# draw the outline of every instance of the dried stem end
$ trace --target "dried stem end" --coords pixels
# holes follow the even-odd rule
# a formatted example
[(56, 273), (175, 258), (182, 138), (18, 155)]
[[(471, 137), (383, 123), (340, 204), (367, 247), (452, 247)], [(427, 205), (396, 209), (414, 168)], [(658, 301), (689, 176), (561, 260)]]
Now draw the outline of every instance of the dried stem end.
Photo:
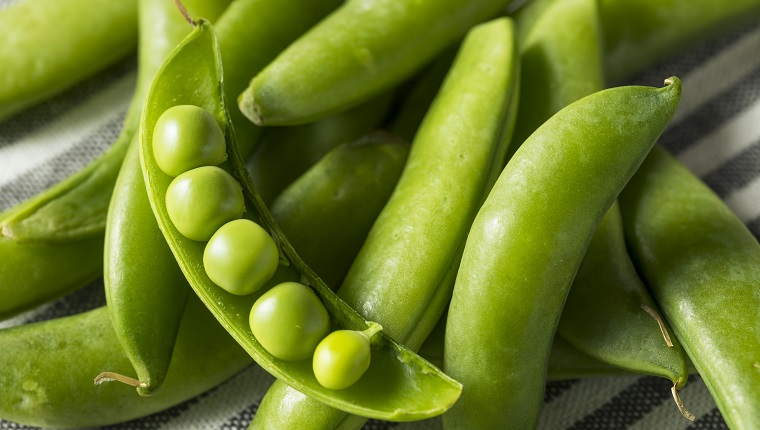
[(110, 372), (104, 372), (98, 375), (97, 375), (94, 381), (94, 384), (97, 385), (107, 382), (117, 381), (134, 387), (141, 388), (147, 388), (148, 384), (133, 378), (116, 373)]
[(685, 408), (676, 388), (675, 384), (671, 389), (671, 393), (678, 408), (680, 413), (687, 419), (693, 422), (697, 418)]
[(668, 347), (674, 347), (671, 339), (664, 324), (664, 322), (662, 318), (657, 311), (645, 304), (641, 304), (641, 308), (645, 311), (656, 320), (657, 323)]

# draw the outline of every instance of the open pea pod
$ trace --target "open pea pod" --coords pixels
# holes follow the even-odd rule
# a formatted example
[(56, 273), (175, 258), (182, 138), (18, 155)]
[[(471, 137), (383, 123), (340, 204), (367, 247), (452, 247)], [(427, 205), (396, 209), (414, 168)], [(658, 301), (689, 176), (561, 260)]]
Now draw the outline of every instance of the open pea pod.
[(149, 197), (160, 228), (186, 277), (197, 294), (218, 320), (237, 341), (264, 369), (293, 387), (315, 399), (348, 412), (373, 418), (397, 421), (417, 420), (441, 414), (450, 408), (460, 395), (461, 385), (434, 366), (381, 332), (372, 339), (372, 362), (367, 372), (355, 385), (340, 391), (331, 390), (321, 386), (313, 375), (311, 360), (292, 362), (277, 359), (264, 349), (254, 337), (249, 326), (248, 317), (252, 304), (261, 293), (247, 296), (235, 296), (219, 288), (208, 277), (201, 262), (205, 243), (190, 240), (180, 234), (169, 219), (164, 197), (172, 179), (159, 169), (153, 156), (152, 135), (157, 119), (167, 108), (181, 104), (190, 104), (202, 107), (213, 114), (224, 131), (229, 159), (221, 167), (229, 171), (242, 185), (249, 217), (254, 218), (270, 233), (281, 248), (283, 263), (275, 276), (284, 279), (299, 279), (313, 287), (330, 314), (333, 326), (363, 331), (370, 325), (332, 292), (316, 274), (298, 256), (259, 197), (239, 155), (235, 138), (224, 104), (221, 65), (216, 38), (210, 25), (202, 19), (195, 29), (168, 59), (154, 80), (146, 102), (141, 125), (141, 159)]

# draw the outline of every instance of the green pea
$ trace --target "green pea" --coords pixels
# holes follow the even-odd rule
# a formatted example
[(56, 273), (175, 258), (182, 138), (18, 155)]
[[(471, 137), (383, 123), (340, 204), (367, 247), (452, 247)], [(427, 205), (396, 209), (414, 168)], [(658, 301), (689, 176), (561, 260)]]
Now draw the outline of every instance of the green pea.
[(176, 177), (169, 186), (166, 192), (166, 206), (169, 217), (174, 225), (181, 234), (190, 239), (198, 241), (204, 241), (209, 240), (216, 230), (227, 222), (241, 218), (245, 209), (241, 187), (230, 174), (220, 168), (212, 166), (204, 166), (186, 172)]
[(212, 237), (204, 250), (203, 263), (207, 274), (213, 282), (230, 293), (238, 295), (248, 295), (260, 289), (274, 274), (278, 266), (279, 256), (277, 247), (271, 236), (260, 226), (254, 222), (246, 219), (239, 219), (227, 223), (218, 230)]
[(335, 390), (339, 390), (350, 387), (359, 380), (369, 367), (370, 361), (370, 345), (369, 338), (362, 332), (350, 330), (338, 330), (325, 337), (318, 345), (313, 357), (313, 371), (319, 383), (324, 387)]
[(310, 358), (320, 341), (329, 333), (330, 325), (329, 317), (326, 309), (315, 293), (307, 286), (294, 282), (284, 282), (274, 287), (259, 298), (254, 304), (251, 311), (249, 321), (253, 335), (268, 352), (277, 358), (288, 361), (298, 361)]
[(163, 172), (171, 176), (177, 176), (192, 169), (203, 166), (217, 166), (226, 160), (226, 143), (221, 129), (212, 115), (207, 111), (199, 107), (191, 105), (178, 105), (165, 110), (159, 118), (155, 126), (153, 134), (154, 148), (154, 156), (158, 165)]

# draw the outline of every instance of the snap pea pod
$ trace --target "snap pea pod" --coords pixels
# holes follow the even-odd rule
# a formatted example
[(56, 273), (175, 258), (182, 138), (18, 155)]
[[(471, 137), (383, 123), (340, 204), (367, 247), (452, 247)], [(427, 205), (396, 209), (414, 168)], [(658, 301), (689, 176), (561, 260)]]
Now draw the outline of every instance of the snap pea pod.
[[(178, 337), (167, 380), (160, 391), (149, 399), (135, 396), (133, 391), (120, 384), (92, 387), (92, 376), (105, 369), (131, 374), (131, 364), (121, 348), (105, 308), (79, 315), (20, 328), (0, 331), (0, 350), (13, 352), (0, 355), (0, 417), (32, 425), (63, 427), (89, 427), (124, 421), (158, 411), (190, 398), (216, 385), (251, 362), (250, 358), (223, 330), (195, 297), (190, 296)], [(357, 252), (344, 244), (362, 240), (379, 211), (359, 211), (342, 223), (331, 222), (341, 216), (346, 206), (366, 204), (367, 198), (383, 198), (351, 192), (336, 196), (332, 193), (341, 178), (351, 177), (349, 186), (354, 189), (371, 189), (379, 183), (394, 184), (398, 175), (398, 164), (403, 162), (406, 146), (394, 141), (386, 144), (346, 145), (339, 151), (353, 154), (357, 157), (328, 157), (317, 164), (322, 169), (330, 168), (336, 176), (309, 175), (298, 180), (297, 187), (314, 191), (310, 193), (298, 193), (299, 202), (281, 207), (277, 216), (284, 221), (301, 216), (302, 228), (289, 232), (294, 239), (305, 245), (301, 255), (308, 259), (319, 258), (313, 252), (329, 252), (338, 261), (349, 261)], [(17, 399), (25, 396), (33, 401), (35, 393), (46, 393), (48, 402), (17, 403)], [(354, 162), (358, 156), (358, 165), (377, 164), (378, 170), (354, 169)], [(326, 233), (321, 235), (310, 234), (318, 229)], [(25, 381), (36, 382), (36, 386), (24, 385)], [(386, 151), (395, 152), (398, 156), (387, 156)], [(50, 375), (45, 379), (37, 379), (40, 374)], [(334, 267), (326, 267), (327, 271), (338, 272)], [(300, 237), (301, 232), (308, 232), (310, 236)], [(346, 231), (355, 232), (356, 236), (346, 235)], [(369, 147), (380, 149), (372, 152)], [(310, 242), (325, 239), (318, 243)]]
[[(232, 3), (215, 26), (221, 47), (222, 62), (224, 66), (224, 84), (225, 98), (230, 106), (234, 106), (238, 95), (246, 88), (251, 76), (259, 72), (293, 41), (341, 4), (342, 0), (239, 0)], [(258, 144), (259, 130), (237, 109), (228, 110), (235, 128), (242, 155), (247, 158)], [(275, 176), (285, 174), (281, 171)], [(281, 188), (271, 198), (275, 197)], [(292, 179), (299, 177), (295, 175)]]
[[(408, 0), (353, 0), (346, 3), (291, 46), (254, 78), (239, 100), (241, 111), (257, 125), (290, 125), (309, 122), (346, 109), (388, 89), (411, 75), (449, 45), (461, 37), (471, 26), (492, 16), (505, 7), (509, 0), (473, 0), (465, 2), (457, 0), (418, 1)], [(313, 73), (302, 73), (306, 69)]]
[[(642, 308), (642, 303), (653, 313), (657, 309), (632, 266), (624, 246), (617, 206), (613, 206), (595, 234), (580, 270), (572, 287), (559, 324), (555, 344), (562, 343), (559, 337), (563, 337), (581, 352), (609, 365), (623, 367), (634, 372), (652, 374), (669, 378), (679, 390), (685, 383), (688, 375), (685, 357), (677, 341), (672, 349), (668, 348), (655, 322)], [(540, 96), (522, 98), (518, 118), (516, 143), (530, 135), (538, 125), (569, 103), (601, 89), (604, 83), (600, 41), (602, 37), (597, 2), (592, 0), (538, 0), (527, 5), (515, 16), (522, 35), (522, 92)]]
[[(233, 131), (224, 107), (219, 56), (215, 37), (208, 23), (201, 20), (197, 27), (163, 66), (153, 82), (143, 114), (141, 138), (141, 157), (149, 198), (160, 227), (183, 272), (198, 295), (220, 322), (260, 365), (275, 376), (318, 400), (351, 412), (381, 419), (401, 421), (425, 418), (445, 412), (458, 397), (461, 389), (459, 384), (409, 350), (401, 346), (381, 331), (373, 337), (372, 362), (362, 379), (347, 389), (335, 391), (322, 387), (313, 375), (311, 363), (307, 360), (290, 362), (275, 358), (253, 337), (248, 321), (248, 314), (253, 303), (263, 291), (247, 296), (234, 296), (216, 286), (208, 277), (203, 267), (202, 256), (205, 244), (187, 239), (178, 232), (169, 218), (164, 199), (170, 178), (157, 167), (152, 150), (152, 133), (157, 119), (167, 108), (179, 104), (194, 104), (212, 113), (223, 128), (227, 142), (228, 160), (224, 165), (242, 185), (249, 217), (259, 216), (261, 225), (273, 235), (289, 265), (278, 270), (311, 286), (323, 302), (334, 324), (346, 329), (363, 330), (370, 325), (335, 295), (324, 283), (298, 256), (257, 195), (238, 153)], [(386, 396), (377, 397), (377, 390), (382, 390)]]
[[(628, 371), (601, 362), (581, 352), (559, 336), (555, 336), (549, 357), (547, 379), (552, 380), (560, 380), (584, 378), (598, 376), (631, 375)], [(418, 353), (435, 365), (443, 368), (446, 318), (448, 314), (444, 314), (439, 321), (434, 329), (419, 349)]]
[(200, 394), (232, 376), (250, 363), (250, 359), (214, 320), (198, 299), (189, 300), (178, 337), (170, 369), (162, 390), (156, 395), (147, 399), (135, 395), (132, 388), (121, 384), (92, 386), (92, 376), (105, 368), (130, 374), (132, 366), (125, 354), (113, 329), (106, 307), (69, 317), (0, 330), (0, 343), (4, 352), (0, 357), (0, 417), (28, 425), (47, 427), (79, 428), (112, 424), (144, 416), (164, 409)]
[(760, 291), (760, 245), (747, 228), (713, 192), (683, 166), (660, 148), (655, 148), (621, 195), (620, 200), (626, 236), (634, 261), (674, 329), (677, 336), (708, 388), (730, 429), (756, 429), (760, 423)]
[(443, 418), (445, 427), (450, 429), (495, 428), (509, 424), (515, 428), (528, 429), (536, 426), (543, 395), (550, 347), (568, 290), (594, 231), (605, 213), (646, 155), (675, 112), (680, 99), (681, 85), (677, 78), (668, 78), (665, 88), (631, 87), (614, 88), (590, 95), (561, 110), (535, 131), (513, 156), (478, 213), (468, 236), (449, 311), (445, 343), (445, 367), (462, 380), (464, 387), (461, 399)]
[[(417, 350), (431, 331), (447, 306), (466, 234), (479, 206), (501, 167), (514, 123), (517, 94), (518, 64), (516, 60), (516, 44), (511, 20), (499, 19), (476, 27), (468, 34), (444, 83), (417, 134), (402, 176), (389, 201), (381, 213), (337, 294), (366, 318), (380, 323), (388, 333), (412, 349)], [(360, 428), (367, 418), (352, 416), (311, 399), (276, 380), (249, 428), (262, 429), (289, 428)]]
[(678, 341), (669, 337), (672, 331), (667, 323), (661, 318), (657, 307), (637, 273), (626, 250), (621, 216), (617, 203), (613, 205), (603, 219), (592, 239), (570, 290), (556, 333), (581, 351), (603, 362), (635, 372), (649, 374), (670, 379), (674, 384), (672, 392), (677, 405), (686, 418), (693, 420), (694, 416), (684, 409), (676, 391), (684, 386), (688, 378), (688, 366), (684, 351)]
[(83, 80), (133, 51), (137, 41), (137, 0), (116, 1), (102, 0), (76, 1), (44, 0), (27, 0), (16, 2), (0, 10), (0, 62), (4, 71), (0, 76), (0, 121), (29, 106), (50, 97)]
[(300, 126), (265, 129), (254, 152), (247, 162), (247, 168), (264, 203), (269, 204), (289, 185), (330, 151), (342, 143), (354, 141), (364, 134), (381, 125), (390, 108), (392, 95), (387, 93), (377, 99), (331, 117), (313, 123)]
[[(8, 211), (0, 217), (0, 260), (15, 263), (0, 265), (0, 319), (4, 319), (65, 294), (94, 280), (102, 273), (104, 232), (111, 193), (130, 142), (138, 127), (144, 97), (153, 74), (165, 58), (165, 49), (141, 51), (137, 88), (125, 120), (122, 132), (109, 150), (83, 170), (41, 194)], [(220, 23), (225, 60), (231, 73), (244, 68), (249, 71), (230, 75), (226, 80), (226, 88), (244, 87), (251, 70), (258, 70), (294, 39), (336, 6), (334, 1), (282, 0), (238, 0)], [(174, 34), (164, 39), (153, 39), (155, 46), (174, 46)], [(270, 40), (268, 44), (259, 45), (255, 55), (251, 55), (249, 45), (259, 40)], [(254, 142), (246, 141), (244, 151), (250, 151)], [(163, 25), (158, 20), (154, 25)]]
[(521, 93), (531, 95), (521, 98), (513, 142), (509, 149), (511, 155), (544, 122), (554, 114), (571, 103), (604, 88), (604, 82), (600, 41), (601, 37), (597, 2), (593, 0), (538, 0), (525, 5), (515, 16), (520, 41), (521, 69)]
[(746, 23), (752, 22), (760, 17), (760, 0), (735, 0), (724, 2), (718, 2), (710, 0), (600, 0), (600, 7), (604, 30), (605, 64), (609, 82), (619, 82), (662, 59), (687, 47), (710, 38)]
[[(303, 260), (331, 287), (336, 289), (363, 243), (376, 217), (368, 214), (379, 214), (392, 192), (404, 165), (408, 151), (408, 145), (398, 138), (386, 132), (378, 131), (363, 137), (355, 142), (338, 146), (287, 188), (273, 203), (271, 213), (300, 255), (314, 256)], [(317, 194), (323, 195), (334, 206), (341, 206), (342, 210), (336, 211), (337, 215), (326, 220), (329, 224), (345, 228), (322, 228), (306, 230), (309, 226), (303, 218), (307, 213), (319, 211), (328, 202), (311, 199), (311, 203), (319, 206), (310, 210), (304, 207), (305, 197)], [(313, 246), (331, 241), (341, 243), (347, 258), (341, 259)], [(378, 178), (374, 181), (360, 180), (356, 178), (373, 176)], [(340, 166), (354, 166), (351, 170), (340, 169)], [(355, 220), (366, 220), (365, 225)], [(362, 204), (354, 204), (362, 199)]]
[[(138, 381), (127, 381), (136, 385), (139, 395), (151, 395), (160, 387), (168, 371), (177, 335), (190, 289), (175, 261), (157, 225), (149, 203), (141, 171), (139, 153), (139, 140), (134, 138), (122, 166), (114, 188), (107, 220), (104, 259), (104, 283), (109, 312), (117, 335), (138, 376)], [(140, 4), (140, 52), (151, 51), (152, 58), (158, 58), (161, 50), (166, 58), (173, 48), (190, 32), (190, 28), (172, 0), (142, 0)], [(229, 1), (214, 2), (185, 0), (184, 5), (194, 15), (214, 20), (221, 14)], [(141, 62), (143, 76), (152, 77), (161, 64)]]

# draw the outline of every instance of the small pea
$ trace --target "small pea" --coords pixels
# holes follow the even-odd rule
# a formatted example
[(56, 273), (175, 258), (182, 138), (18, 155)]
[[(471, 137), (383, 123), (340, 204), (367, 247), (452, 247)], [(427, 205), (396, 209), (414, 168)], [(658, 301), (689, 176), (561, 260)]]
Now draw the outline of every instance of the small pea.
[(238, 219), (227, 223), (214, 233), (205, 248), (203, 258), (204, 267), (209, 278), (216, 284), (230, 293), (238, 295), (248, 295), (260, 289), (274, 274), (278, 266), (279, 256), (276, 244), (270, 235), (260, 226), (254, 222), (246, 219)]
[(245, 207), (241, 187), (229, 173), (217, 167), (211, 166), (204, 166), (183, 173), (175, 178), (168, 187), (166, 194), (166, 205), (169, 218), (182, 235), (192, 240), (203, 241), (209, 240), (217, 229), (228, 222), (242, 217)]
[(259, 298), (254, 304), (251, 311), (249, 321), (253, 334), (261, 345), (271, 354), (277, 358), (288, 361), (298, 361), (310, 358), (319, 342), (329, 333), (330, 325), (329, 316), (323, 304), (314, 292), (307, 286), (294, 282), (284, 282), (274, 287)]
[(317, 347), (313, 357), (313, 371), (319, 383), (326, 388), (337, 390), (348, 388), (357, 382), (370, 366), (370, 339), (364, 332), (349, 330), (339, 330), (330, 334), (321, 341)]
[(170, 108), (163, 112), (156, 123), (153, 134), (153, 148), (154, 156), (159, 167), (166, 174), (175, 177), (185, 172), (198, 167), (219, 165), (226, 160), (226, 143), (221, 129), (212, 115), (207, 111), (199, 107), (191, 105), (178, 105)]

